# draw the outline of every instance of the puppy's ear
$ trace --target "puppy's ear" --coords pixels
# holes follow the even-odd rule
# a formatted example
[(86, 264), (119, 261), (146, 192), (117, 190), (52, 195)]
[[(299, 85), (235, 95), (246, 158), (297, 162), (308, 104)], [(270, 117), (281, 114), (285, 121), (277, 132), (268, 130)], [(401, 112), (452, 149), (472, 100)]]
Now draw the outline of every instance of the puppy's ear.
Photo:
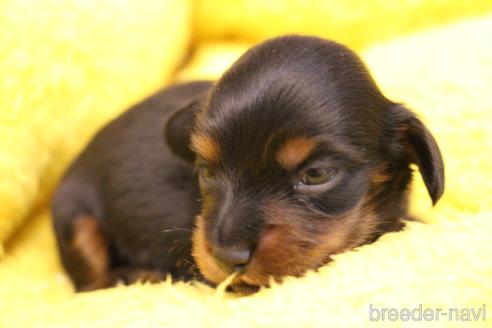
[(440, 150), (433, 136), (423, 123), (412, 113), (407, 109), (400, 105), (395, 105), (390, 110), (392, 125), (396, 124), (396, 131), (399, 141), (403, 143), (404, 149), (409, 159), (418, 166), (429, 194), (434, 206), (441, 197), (444, 191), (445, 180), (444, 173), (444, 164)]
[(195, 159), (195, 154), (190, 148), (190, 135), (193, 128), (195, 119), (199, 106), (200, 101), (198, 100), (179, 110), (171, 116), (166, 125), (164, 133), (166, 141), (173, 153), (182, 159), (188, 162), (193, 162)]

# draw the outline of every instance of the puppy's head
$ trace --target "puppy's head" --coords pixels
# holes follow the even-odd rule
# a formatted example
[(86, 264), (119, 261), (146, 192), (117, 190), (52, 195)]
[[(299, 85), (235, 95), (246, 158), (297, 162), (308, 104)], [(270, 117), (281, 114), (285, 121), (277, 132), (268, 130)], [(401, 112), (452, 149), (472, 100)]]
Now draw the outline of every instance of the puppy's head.
[(190, 140), (192, 152), (185, 157), (196, 162), (203, 200), (202, 211), (197, 220), (193, 241), (194, 257), (203, 275), (212, 282), (219, 283), (237, 269), (242, 273), (236, 282), (236, 289), (247, 291), (253, 286), (267, 285), (271, 276), (277, 279), (287, 275), (299, 275), (309, 269), (314, 269), (329, 261), (332, 255), (374, 240), (384, 232), (399, 229), (406, 210), (406, 189), (411, 177), (410, 163), (417, 163), (434, 204), (440, 197), (444, 188), (443, 164), (438, 146), (428, 130), (409, 110), (386, 99), (379, 91), (364, 65), (352, 51), (337, 43), (310, 37), (289, 36), (270, 40), (250, 50), (235, 63), (215, 85), (208, 97), (182, 112), (190, 112), (198, 107), (194, 127), (190, 129), (174, 129), (184, 134), (168, 140)]

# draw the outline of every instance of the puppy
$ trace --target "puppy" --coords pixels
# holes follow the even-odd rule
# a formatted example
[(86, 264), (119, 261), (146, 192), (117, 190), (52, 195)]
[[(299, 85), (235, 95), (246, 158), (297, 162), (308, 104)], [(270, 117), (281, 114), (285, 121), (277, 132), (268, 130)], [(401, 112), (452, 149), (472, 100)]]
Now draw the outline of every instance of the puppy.
[(407, 194), (412, 175), (410, 164), (417, 164), (434, 205), (444, 192), (444, 165), (436, 142), (424, 124), (402, 105), (391, 101), (382, 95), (362, 62), (352, 51), (337, 43), (312, 37), (286, 36), (267, 41), (249, 50), (216, 82), (199, 82), (175, 86), (150, 98), (113, 121), (98, 134), (69, 170), (54, 197), (53, 209), (55, 226), (63, 263), (79, 291), (109, 286), (119, 279), (129, 282), (142, 277), (153, 280), (170, 273), (175, 279), (188, 279), (196, 275), (214, 284), (220, 283), (233, 273), (237, 275), (231, 286), (236, 292), (249, 293), (269, 284), (271, 278), (279, 281), (285, 276), (296, 276), (327, 263), (333, 255), (373, 241), (386, 232), (401, 230), (407, 215)]

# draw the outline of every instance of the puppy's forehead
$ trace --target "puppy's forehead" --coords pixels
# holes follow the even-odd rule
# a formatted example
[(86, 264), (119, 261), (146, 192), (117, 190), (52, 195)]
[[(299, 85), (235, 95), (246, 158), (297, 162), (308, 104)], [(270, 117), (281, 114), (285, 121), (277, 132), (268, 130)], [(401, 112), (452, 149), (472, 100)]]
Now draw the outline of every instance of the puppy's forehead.
[(210, 111), (212, 113), (221, 111), (225, 105), (229, 106), (232, 101), (242, 104), (264, 98), (266, 92), (270, 95), (277, 93), (279, 97), (288, 94), (303, 92), (306, 97), (311, 99), (316, 103), (332, 100), (361, 105), (371, 101), (386, 100), (379, 91), (375, 83), (364, 64), (354, 52), (342, 45), (335, 42), (312, 37), (298, 36), (287, 36), (270, 40), (250, 49), (220, 78), (212, 93)]
[(292, 146), (284, 146), (285, 149), (305, 149), (298, 153), (283, 150), (283, 163), (295, 162), (294, 158), (304, 156), (319, 145), (371, 147), (371, 137), (378, 137), (382, 115), (382, 109), (389, 103), (379, 91), (362, 63), (354, 53), (339, 44), (315, 38), (299, 37), (284, 37), (267, 42), (250, 50), (231, 67), (218, 82), (210, 95), (208, 105), (200, 115), (198, 122), (197, 131), (209, 137), (209, 143), (216, 146), (214, 151), (229, 160), (246, 161), (253, 161), (258, 165), (265, 161), (271, 161), (283, 145), (290, 141)]

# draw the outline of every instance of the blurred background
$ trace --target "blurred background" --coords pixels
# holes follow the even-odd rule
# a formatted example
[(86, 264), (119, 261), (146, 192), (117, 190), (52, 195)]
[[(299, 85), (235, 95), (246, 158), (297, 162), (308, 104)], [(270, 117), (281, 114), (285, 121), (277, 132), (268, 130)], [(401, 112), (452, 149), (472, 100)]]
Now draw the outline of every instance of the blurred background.
[(65, 168), (99, 128), (131, 105), (170, 83), (198, 79), (215, 79), (249, 47), (268, 38), (289, 33), (317, 35), (344, 43), (362, 55), (383, 91), (393, 100), (403, 102), (416, 110), (436, 136), (442, 148), (447, 165), (448, 191), (436, 210), (429, 214), (430, 204), (420, 181), (416, 181), (413, 210), (430, 222), (459, 219), (463, 213), (477, 213), (492, 210), (491, 166), (485, 154), (492, 152), (492, 135), (486, 123), (492, 119), (492, 101), (490, 95), (492, 79), (492, 0), (306, 0), (267, 1), (263, 0), (104, 0), (0, 0), (0, 296), (0, 314), (21, 315), (24, 302), (60, 300), (73, 292), (60, 267), (51, 230), (48, 206), (52, 191)]

